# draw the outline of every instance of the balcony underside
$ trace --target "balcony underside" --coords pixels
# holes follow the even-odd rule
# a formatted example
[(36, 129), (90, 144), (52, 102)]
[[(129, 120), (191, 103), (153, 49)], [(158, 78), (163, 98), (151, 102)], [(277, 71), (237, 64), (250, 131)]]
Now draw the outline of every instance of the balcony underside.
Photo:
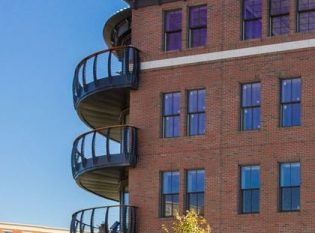
[(88, 95), (78, 102), (76, 109), (78, 114), (82, 121), (86, 123), (89, 127), (96, 128), (100, 128), (107, 125), (119, 125), (121, 122), (121, 113), (124, 109), (128, 108), (129, 98), (129, 94), (130, 90), (126, 88), (116, 88), (118, 89), (106, 90), (98, 90), (98, 91)]
[(76, 180), (77, 184), (88, 191), (93, 193), (99, 196), (116, 201), (120, 201), (120, 191), (121, 181), (124, 174), (124, 168), (101, 168), (103, 169), (92, 170), (81, 174), (77, 176)]

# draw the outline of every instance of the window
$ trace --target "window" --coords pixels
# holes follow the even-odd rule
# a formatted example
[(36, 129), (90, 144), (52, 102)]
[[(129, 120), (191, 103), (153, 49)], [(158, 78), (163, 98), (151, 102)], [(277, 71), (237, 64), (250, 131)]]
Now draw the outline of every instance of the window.
[(164, 217), (174, 216), (177, 210), (178, 213), (179, 207), (179, 172), (177, 171), (172, 171), (170, 172), (163, 172), (162, 175), (162, 185), (161, 206), (161, 216)]
[(197, 47), (206, 45), (207, 37), (207, 6), (196, 6), (198, 7), (193, 7), (189, 8), (189, 47)]
[(253, 130), (260, 129), (260, 91), (261, 87), (260, 83), (252, 83), (250, 84), (243, 84), (241, 88), (242, 89), (241, 104), (241, 130)]
[(298, 0), (298, 24), (297, 28), (299, 32), (310, 32), (315, 30), (315, 0)]
[(243, 0), (243, 38), (244, 40), (249, 39), (259, 38), (261, 37), (262, 29), (262, 5), (261, 0)]
[(270, 34), (271, 36), (282, 35), (287, 35), (289, 32), (289, 0), (271, 0), (270, 3)]
[(177, 50), (181, 49), (182, 37), (182, 14), (181, 10), (175, 10), (173, 11), (169, 11), (165, 12), (164, 26), (165, 38), (164, 45), (165, 43), (165, 50), (168, 51), (173, 50)]
[(241, 209), (241, 213), (259, 213), (260, 207), (260, 167), (258, 166), (245, 166), (241, 167), (241, 206), (240, 204)]
[(6, 233), (12, 233), (12, 231), (10, 230), (4, 230), (1, 232)]
[(297, 78), (295, 79), (290, 79), (282, 80), (281, 83), (281, 126), (284, 127), (288, 127), (297, 126), (301, 124), (301, 79)]
[(205, 175), (204, 170), (191, 170), (187, 171), (187, 208), (188, 210), (192, 210), (192, 209), (196, 211), (196, 213), (203, 215), (204, 213), (204, 201), (205, 179)]
[(205, 134), (205, 91), (206, 90), (203, 89), (199, 90), (194, 90), (188, 91), (188, 117), (187, 122), (188, 120), (187, 134), (190, 135), (198, 135)]
[(280, 166), (280, 210), (283, 211), (295, 211), (300, 210), (300, 163), (281, 163)]
[(163, 137), (167, 138), (170, 137), (177, 137), (179, 136), (180, 128), (180, 94), (181, 93), (177, 92), (176, 93), (172, 93), (164, 94), (163, 97)]

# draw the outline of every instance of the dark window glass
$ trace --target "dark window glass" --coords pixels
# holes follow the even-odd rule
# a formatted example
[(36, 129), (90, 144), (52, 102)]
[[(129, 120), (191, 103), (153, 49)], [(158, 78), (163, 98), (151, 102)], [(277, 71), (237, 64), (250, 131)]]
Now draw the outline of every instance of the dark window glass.
[(281, 35), (287, 35), (289, 32), (289, 0), (271, 0), (270, 3), (270, 33), (272, 36)]
[(301, 79), (297, 78), (298, 79), (292, 79), (282, 80), (281, 83), (281, 125), (282, 127), (286, 127), (297, 126), (301, 124)]
[(180, 128), (180, 94), (181, 93), (177, 92), (176, 93), (172, 93), (164, 94), (163, 97), (163, 137), (177, 137), (179, 136)]
[(204, 199), (205, 179), (205, 175), (204, 170), (191, 170), (187, 172), (187, 209), (190, 210), (194, 210), (198, 213), (202, 215), (204, 214)]
[(207, 6), (198, 6), (196, 7), (191, 7), (189, 10), (189, 46), (192, 47), (204, 46), (206, 44), (207, 36)]
[(262, 29), (262, 5), (261, 0), (243, 0), (243, 39), (250, 39), (259, 38), (261, 37)]
[(310, 32), (315, 30), (315, 0), (298, 0), (298, 31), (301, 32)]
[(177, 171), (173, 171), (171, 172), (163, 172), (162, 175), (162, 185), (161, 206), (161, 216), (164, 217), (174, 216), (177, 211), (178, 213), (179, 207), (179, 172)]
[(295, 211), (300, 210), (300, 163), (282, 163), (280, 166), (280, 210), (283, 211)]
[(245, 166), (241, 167), (241, 206), (240, 204), (241, 209), (241, 213), (258, 213), (260, 209), (260, 167), (258, 166)]
[(173, 50), (177, 50), (181, 49), (182, 37), (182, 14), (181, 10), (177, 10), (173, 11), (169, 11), (165, 12), (165, 23), (164, 27), (165, 37), (165, 50), (168, 51)]
[(260, 90), (261, 86), (260, 83), (253, 83), (251, 84), (243, 84), (241, 88), (242, 88), (241, 107), (241, 130), (255, 130), (260, 128)]
[(205, 91), (206, 90), (203, 89), (199, 90), (194, 90), (188, 91), (188, 125), (187, 130), (188, 130), (187, 134), (190, 135), (200, 135), (205, 134)]

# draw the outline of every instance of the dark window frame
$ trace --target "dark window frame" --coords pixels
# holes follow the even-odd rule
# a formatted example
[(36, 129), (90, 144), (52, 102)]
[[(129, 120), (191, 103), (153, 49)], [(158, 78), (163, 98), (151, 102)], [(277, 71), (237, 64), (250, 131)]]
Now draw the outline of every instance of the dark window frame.
[[(309, 13), (314, 12), (315, 14), (315, 7), (310, 9), (303, 10), (299, 10), (299, 4), (300, 0), (297, 0), (296, 3), (296, 32), (301, 32), (300, 27), (300, 18), (301, 14), (305, 13)], [(302, 31), (305, 33), (310, 32), (314, 32), (315, 30), (315, 29), (311, 31), (307, 30), (309, 31)]]
[[(279, 121), (279, 127), (281, 128), (285, 128), (298, 127), (302, 125), (302, 78), (300, 77), (291, 77), (289, 78), (282, 78), (279, 80), (280, 84), (279, 83), (280, 89), (280, 94), (279, 99), (280, 97), (279, 116), (280, 114)], [(301, 84), (300, 89), (301, 94), (300, 99), (299, 101), (286, 102), (282, 102), (282, 95), (283, 97), (282, 88), (282, 82), (284, 81), (293, 80), (296, 79), (300, 79)], [(283, 105), (290, 105), (296, 104), (300, 104), (300, 123), (301, 124), (297, 125), (284, 126), (283, 121)], [(292, 118), (293, 110), (291, 113), (291, 120)], [(291, 88), (291, 94), (292, 92), (292, 86)]]
[[(245, 215), (250, 214), (259, 214), (260, 212), (260, 203), (261, 197), (260, 199), (261, 190), (260, 192), (261, 186), (261, 181), (259, 188), (254, 188), (242, 189), (242, 168), (247, 167), (259, 167), (259, 180), (261, 177), (261, 168), (260, 164), (247, 164), (245, 165), (239, 165), (239, 175), (240, 173), (239, 180), (239, 214)], [(258, 206), (259, 204), (259, 209), (258, 211), (244, 212), (243, 209), (243, 205), (244, 201), (243, 196), (243, 192), (244, 190), (249, 191), (251, 192), (251, 201), (252, 199), (252, 192), (258, 191), (259, 191), (259, 199)], [(252, 205), (251, 208), (252, 210)]]
[(272, 30), (273, 28), (273, 19), (276, 18), (280, 18), (286, 16), (288, 17), (288, 21), (289, 25), (288, 26), (288, 31), (289, 29), (290, 31), (290, 17), (289, 19), (290, 13), (290, 0), (289, 3), (289, 9), (287, 13), (272, 14), (272, 1), (274, 0), (269, 0), (269, 36), (276, 36), (287, 35), (289, 34), (289, 31), (288, 32), (288, 34), (286, 34), (274, 35)]
[(188, 30), (188, 47), (190, 48), (194, 48), (203, 47), (207, 45), (207, 35), (206, 37), (206, 41), (204, 45), (197, 46), (193, 46), (192, 44), (193, 42), (192, 35), (192, 31), (195, 30), (206, 29), (208, 36), (208, 8), (207, 11), (207, 21), (206, 25), (191, 27), (190, 24), (191, 14), (190, 10), (193, 8), (207, 7), (207, 4), (201, 4), (203, 5), (189, 6), (188, 9), (188, 20), (187, 24)]
[[(205, 185), (204, 185), (204, 189), (203, 192), (189, 192), (188, 189), (189, 185), (187, 184), (189, 184), (188, 179), (189, 176), (188, 175), (189, 172), (198, 171), (203, 171), (204, 173), (204, 184), (205, 184), (205, 169), (203, 168), (199, 168), (195, 169), (187, 169), (185, 172), (186, 187), (185, 198), (185, 211), (191, 210), (190, 209), (190, 202), (189, 198), (190, 194), (203, 194), (203, 199), (205, 196)], [(199, 207), (200, 206), (197, 206), (197, 210)], [(203, 209), (205, 206), (204, 204)], [(203, 215), (202, 213), (201, 215)]]
[(167, 13), (172, 12), (181, 11), (182, 17), (183, 17), (183, 13), (181, 8), (175, 8), (177, 9), (173, 9), (165, 10), (163, 13), (163, 48), (165, 52), (174, 51), (180, 51), (182, 48), (182, 40), (180, 41), (180, 45), (181, 45), (179, 49), (177, 49), (171, 50), (167, 49), (168, 44), (167, 41), (168, 35), (174, 33), (181, 33), (181, 38), (183, 35), (183, 28), (182, 30), (183, 24), (183, 18), (181, 20), (181, 25), (180, 29), (176, 30), (172, 30), (168, 31), (166, 29), (166, 21)]
[(245, 19), (245, 10), (244, 12), (245, 4), (245, 0), (242, 0), (241, 3), (241, 40), (245, 40), (243, 41), (257, 39), (262, 38), (262, 30), (260, 33), (260, 37), (252, 38), (246, 38), (246, 26), (245, 26), (247, 22), (256, 21), (260, 19), (261, 21), (263, 18), (263, 10), (260, 17), (253, 18), (249, 19)]
[[(294, 162), (280, 162), (278, 163), (279, 179), (279, 187), (278, 196), (279, 200), (278, 205), (278, 211), (282, 213), (295, 212), (300, 212), (302, 208), (301, 207), (301, 202), (300, 203), (300, 207), (299, 209), (283, 210), (282, 207), (282, 189), (288, 188), (292, 189), (299, 188), (301, 194), (301, 163), (300, 161), (296, 161)], [(296, 164), (294, 163), (299, 163), (300, 167), (300, 185), (298, 186), (281, 186), (281, 165), (284, 164), (290, 164), (291, 167), (291, 164)], [(292, 206), (292, 192), (291, 194), (291, 208)], [(301, 201), (301, 197), (300, 196), (300, 201)]]
[[(165, 96), (171, 94), (172, 94), (172, 96), (177, 93), (180, 94), (180, 98), (181, 98), (181, 92), (179, 91), (173, 91), (175, 92), (170, 92), (162, 93), (162, 107), (161, 111), (162, 119), (161, 118), (162, 124), (162, 133), (161, 137), (164, 138), (175, 138), (180, 137), (181, 130), (180, 123), (181, 119), (180, 118), (181, 112), (174, 114), (165, 114)], [(174, 124), (173, 127), (173, 136), (166, 136), (166, 118), (169, 117), (173, 117), (171, 118), (178, 117), (179, 117), (179, 129), (178, 136), (174, 136)], [(179, 103), (179, 109), (181, 110), (181, 101), (180, 99)], [(173, 109), (173, 104), (172, 107)]]
[[(173, 203), (172, 206), (172, 214), (168, 216), (165, 215), (165, 196), (172, 196), (172, 201), (173, 199), (173, 197), (176, 196), (178, 197), (178, 211), (179, 209), (180, 188), (180, 181), (181, 183), (180, 176), (180, 171), (178, 170), (167, 170), (165, 171), (160, 171), (160, 203), (159, 205), (160, 209), (159, 213), (160, 211), (159, 217), (162, 218), (170, 218), (174, 217), (175, 212), (174, 214)], [(164, 173), (176, 173), (174, 172), (178, 173), (178, 177), (179, 181), (178, 186), (178, 193), (170, 193), (164, 194), (163, 190), (164, 182), (164, 176), (163, 178)], [(173, 178), (173, 175), (172, 176)]]
[[(186, 107), (186, 126), (186, 135), (189, 136), (196, 136), (205, 135), (206, 133), (206, 109), (205, 107), (204, 111), (198, 111), (198, 106), (196, 112), (191, 112), (189, 111), (190, 99), (190, 92), (193, 91), (197, 91), (197, 107), (198, 105), (198, 97), (199, 91), (204, 90), (205, 92), (205, 98), (204, 96), (205, 105), (206, 107), (206, 88), (199, 88), (197, 89), (193, 89), (187, 90), (186, 99), (187, 106)], [(200, 115), (203, 114), (205, 115), (205, 132), (200, 134), (199, 135), (199, 131), (197, 134), (191, 134), (191, 121), (190, 116), (193, 115)], [(198, 118), (198, 130), (199, 128), (199, 123), (200, 123)]]
[[(260, 110), (261, 111), (261, 82), (259, 81), (256, 82), (240, 83), (240, 93), (241, 91), (240, 100), (240, 131), (246, 131), (244, 132), (251, 131), (257, 131), (261, 130), (261, 112), (260, 113), (260, 127), (258, 128), (254, 128), (253, 126), (249, 129), (245, 129), (244, 126), (244, 115), (243, 110), (250, 109), (252, 110), (253, 109), (259, 108)], [(253, 84), (260, 84), (260, 103), (255, 105), (245, 106), (244, 108), (243, 103), (243, 86), (247, 85), (251, 85), (251, 89)], [(252, 125), (254, 121), (253, 120), (253, 114), (252, 117)], [(252, 92), (251, 93), (252, 95)]]

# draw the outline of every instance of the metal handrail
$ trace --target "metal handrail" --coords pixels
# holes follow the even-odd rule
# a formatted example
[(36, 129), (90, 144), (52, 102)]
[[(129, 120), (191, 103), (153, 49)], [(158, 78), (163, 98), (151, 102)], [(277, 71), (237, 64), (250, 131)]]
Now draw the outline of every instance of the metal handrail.
[[(72, 218), (70, 228), (70, 233), (92, 233), (96, 231), (101, 232), (100, 228), (103, 228), (104, 232), (101, 233), (106, 233), (111, 232), (109, 224), (109, 220), (113, 218), (111, 210), (119, 212), (119, 222), (120, 228), (119, 233), (136, 233), (136, 207), (127, 205), (116, 205), (112, 206), (104, 206), (84, 209), (76, 212), (72, 215)], [(95, 214), (99, 209), (104, 216), (103, 221), (96, 223)], [(87, 222), (84, 221), (87, 220)]]

